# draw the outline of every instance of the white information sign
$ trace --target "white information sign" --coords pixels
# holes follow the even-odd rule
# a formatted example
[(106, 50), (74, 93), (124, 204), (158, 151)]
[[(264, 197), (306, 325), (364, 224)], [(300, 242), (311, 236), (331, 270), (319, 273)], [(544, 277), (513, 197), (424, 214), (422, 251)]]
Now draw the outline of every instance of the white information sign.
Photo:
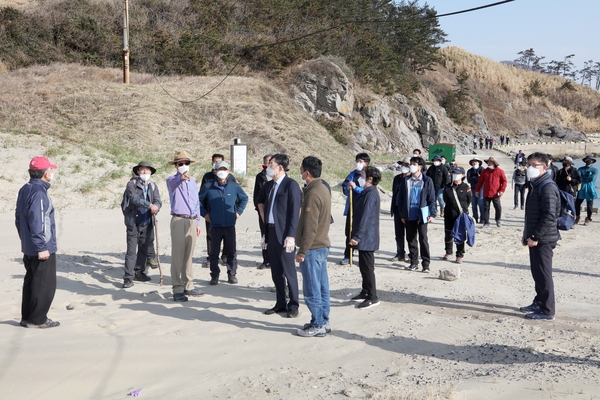
[(231, 171), (238, 174), (247, 175), (247, 145), (243, 144), (230, 145), (231, 153), (231, 160), (232, 162)]

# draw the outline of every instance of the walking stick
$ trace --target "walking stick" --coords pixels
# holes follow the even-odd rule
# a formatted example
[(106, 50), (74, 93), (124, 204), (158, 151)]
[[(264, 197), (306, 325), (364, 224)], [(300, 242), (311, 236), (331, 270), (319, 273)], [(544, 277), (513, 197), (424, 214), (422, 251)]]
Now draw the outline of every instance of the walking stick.
[(153, 218), (155, 233), (156, 253), (158, 267), (160, 276), (159, 281), (159, 283), (162, 287), (163, 279), (162, 270), (161, 268), (159, 250), (159, 246), (158, 231), (156, 213), (155, 215), (154, 213)]
[[(350, 211), (349, 209), (350, 217), (349, 237), (351, 241), (352, 239), (352, 235), (353, 215), (353, 189), (351, 188), (349, 193), (350, 205)], [(349, 263), (350, 267), (354, 266), (353, 265), (353, 248), (354, 247), (350, 246)]]

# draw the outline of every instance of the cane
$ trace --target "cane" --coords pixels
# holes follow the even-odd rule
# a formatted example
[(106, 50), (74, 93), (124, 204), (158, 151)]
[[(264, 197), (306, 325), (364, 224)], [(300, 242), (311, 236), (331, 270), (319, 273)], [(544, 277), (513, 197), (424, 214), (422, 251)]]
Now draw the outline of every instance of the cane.
[[(350, 211), (349, 209), (350, 218), (349, 237), (351, 241), (352, 239), (352, 235), (353, 215), (353, 190), (354, 189), (350, 188), (349, 196), (350, 202)], [(353, 248), (354, 247), (350, 246), (349, 263), (350, 267), (354, 266), (353, 265)]]
[(162, 287), (163, 279), (162, 270), (161, 268), (159, 250), (158, 231), (156, 213), (155, 215), (154, 213), (153, 218), (155, 233), (156, 253), (158, 267), (160, 276), (159, 281), (159, 283)]

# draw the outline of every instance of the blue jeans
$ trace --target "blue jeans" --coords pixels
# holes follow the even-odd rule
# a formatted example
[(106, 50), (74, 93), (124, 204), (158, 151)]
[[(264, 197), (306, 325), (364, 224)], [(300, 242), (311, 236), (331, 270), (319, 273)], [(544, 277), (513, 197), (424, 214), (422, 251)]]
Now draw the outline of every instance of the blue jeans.
[(327, 269), (327, 259), (329, 252), (328, 247), (308, 251), (303, 262), (299, 263), (303, 279), (303, 285), (304, 299), (307, 306), (311, 312), (311, 317), (310, 326), (321, 327), (329, 320), (330, 306), (330, 297), (328, 276)]
[(475, 193), (473, 189), (472, 198), (472, 204), (473, 218), (477, 221), (479, 221), (480, 216), (483, 216), (484, 203), (483, 196), (483, 189), (480, 189), (479, 193)]
[[(443, 193), (444, 189), (443, 187), (441, 188), (436, 190), (437, 202), (438, 200), (439, 206), (440, 206), (439, 211), (443, 211), (445, 207), (445, 203), (443, 197)], [(438, 215), (439, 217), (439, 214)]]

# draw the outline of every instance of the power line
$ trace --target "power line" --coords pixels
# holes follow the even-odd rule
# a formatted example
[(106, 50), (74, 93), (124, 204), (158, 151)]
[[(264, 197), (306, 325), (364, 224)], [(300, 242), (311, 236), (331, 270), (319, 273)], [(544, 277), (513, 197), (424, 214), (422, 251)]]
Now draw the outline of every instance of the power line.
[[(257, 49), (274, 47), (285, 44), (296, 42), (301, 40), (337, 29), (349, 24), (384, 23), (391, 22), (387, 20), (348, 20), (333, 26), (320, 30), (301, 35), (294, 38), (261, 45), (258, 45), (242, 48), (242, 54), (236, 63), (219, 83), (211, 89), (193, 100), (186, 101), (177, 99), (166, 90), (160, 82), (155, 73), (153, 75), (158, 84), (165, 93), (174, 100), (183, 104), (188, 104), (196, 102), (207, 96), (219, 87), (233, 72), (248, 53)], [(403, 22), (419, 19), (431, 19), (457, 15), (476, 11), (509, 3), (516, 0), (505, 0), (472, 8), (443, 14), (420, 17), (415, 18), (411, 17), (404, 19)]]

